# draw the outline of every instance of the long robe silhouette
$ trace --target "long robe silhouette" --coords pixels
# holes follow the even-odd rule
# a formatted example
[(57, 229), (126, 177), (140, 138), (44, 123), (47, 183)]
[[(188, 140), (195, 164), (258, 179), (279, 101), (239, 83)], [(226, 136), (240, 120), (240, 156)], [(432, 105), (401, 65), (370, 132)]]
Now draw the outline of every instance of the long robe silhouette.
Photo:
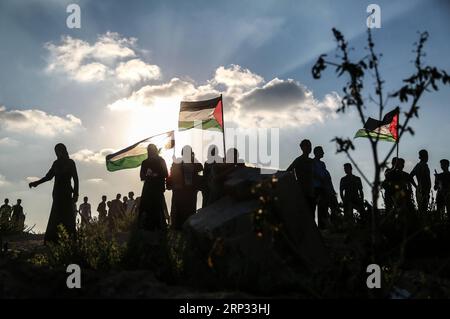
[[(64, 144), (59, 143), (55, 147), (55, 151), (57, 158), (53, 163), (47, 174), (41, 179), (29, 184), (30, 188), (35, 187), (54, 178), (55, 180), (52, 194), (53, 200), (50, 215), (45, 234), (44, 242), (57, 242), (58, 238), (58, 234), (57, 229), (59, 224), (63, 226), (70, 236), (74, 236), (76, 232), (76, 217), (74, 209), (74, 204), (78, 199), (79, 182), (75, 162), (69, 156), (66, 148)], [(74, 182), (73, 188), (71, 182), (72, 178)]]
[(167, 225), (166, 222), (165, 213), (166, 207), (164, 195), (165, 187), (165, 181), (168, 175), (166, 163), (164, 159), (158, 155), (158, 151), (155, 145), (151, 144), (148, 147), (148, 158), (141, 163), (140, 178), (144, 183), (140, 200), (139, 209), (139, 218), (141, 226), (144, 229), (153, 231), (165, 229)]
[(197, 194), (201, 187), (202, 181), (198, 173), (203, 170), (203, 166), (195, 160), (194, 154), (189, 146), (185, 146), (182, 151), (182, 158), (181, 162), (172, 164), (168, 188), (173, 190), (172, 196), (171, 219), (171, 224), (174, 229), (180, 230), (185, 221), (191, 216), (196, 213)]

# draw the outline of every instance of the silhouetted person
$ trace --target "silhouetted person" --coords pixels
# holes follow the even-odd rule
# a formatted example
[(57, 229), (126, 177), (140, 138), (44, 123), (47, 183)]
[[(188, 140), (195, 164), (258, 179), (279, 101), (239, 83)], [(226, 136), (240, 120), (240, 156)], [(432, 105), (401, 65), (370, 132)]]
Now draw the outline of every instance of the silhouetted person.
[(443, 158), (440, 162), (441, 170), (442, 168), (442, 173), (435, 173), (435, 183), (434, 188), (437, 192), (436, 198), (437, 210), (442, 216), (446, 211), (448, 219), (450, 212), (450, 179), (449, 164), (449, 160)]
[(295, 159), (287, 169), (287, 171), (293, 171), (298, 182), (303, 192), (307, 204), (314, 219), (315, 216), (314, 205), (315, 201), (313, 187), (313, 160), (308, 156), (311, 152), (312, 148), (311, 142), (307, 139), (301, 140), (300, 147), (303, 153)]
[(86, 225), (90, 223), (92, 217), (91, 216), (91, 206), (89, 202), (88, 204), (88, 197), (85, 196), (83, 199), (83, 203), (79, 205), (79, 211), (78, 211), (81, 217), (81, 225)]
[(206, 206), (211, 204), (220, 198), (222, 194), (222, 184), (216, 180), (217, 177), (224, 168), (223, 159), (218, 156), (218, 150), (216, 145), (210, 145), (208, 152), (208, 156), (207, 160), (204, 165), (203, 175), (203, 179), (202, 196), (203, 196), (202, 207), (206, 207)]
[(352, 170), (352, 165), (349, 163), (345, 163), (344, 168), (345, 176), (341, 178), (340, 185), (340, 196), (343, 203), (344, 209), (344, 216), (347, 221), (353, 222), (353, 210), (356, 209), (362, 218), (365, 218), (364, 213), (364, 198), (363, 189), (360, 177), (353, 175)]
[(7, 197), (4, 201), (4, 203), (0, 208), (0, 230), (7, 230), (10, 226), (10, 220), (11, 216), (12, 208), (9, 204), (9, 200)]
[(164, 196), (166, 179), (168, 176), (167, 166), (165, 160), (159, 156), (157, 147), (153, 144), (149, 144), (147, 148), (148, 155), (146, 160), (142, 161), (140, 172), (140, 179), (144, 182), (139, 207), (139, 221), (140, 219), (142, 229), (153, 231), (158, 230), (163, 230), (167, 227), (165, 213), (166, 206)]
[(126, 214), (129, 215), (133, 215), (135, 211), (135, 205), (134, 192), (130, 191), (128, 194), (128, 198), (126, 210)]
[(173, 193), (172, 195), (171, 220), (171, 224), (174, 229), (180, 230), (185, 221), (191, 216), (196, 213), (197, 193), (201, 187), (201, 176), (198, 174), (203, 170), (203, 166), (195, 159), (195, 156), (190, 146), (184, 146), (182, 150), (182, 156), (181, 161), (174, 162), (171, 168), (171, 172), (168, 185), (168, 189), (172, 189)]
[(314, 147), (313, 172), (313, 182), (315, 199), (314, 210), (317, 208), (318, 228), (324, 229), (329, 222), (329, 207), (336, 213), (338, 208), (337, 207), (336, 193), (333, 186), (330, 173), (327, 171), (325, 163), (321, 160), (325, 154), (321, 146)]
[[(64, 144), (60, 143), (55, 146), (55, 151), (57, 159), (53, 164), (48, 173), (41, 179), (37, 181), (29, 183), (30, 188), (35, 187), (54, 178), (55, 179), (52, 196), (53, 196), (53, 201), (49, 219), (44, 239), (44, 243), (51, 242), (57, 242), (58, 238), (57, 229), (58, 225), (63, 225), (69, 235), (73, 236), (76, 232), (76, 217), (74, 213), (74, 205), (78, 199), (79, 182), (75, 162), (69, 156), (66, 148)], [(72, 188), (71, 182), (72, 178), (74, 183)]]
[(417, 181), (416, 196), (416, 200), (418, 208), (419, 213), (423, 213), (427, 212), (430, 198), (431, 184), (430, 171), (427, 163), (428, 161), (428, 152), (423, 149), (419, 151), (419, 157), (420, 161), (413, 169), (410, 174), (412, 178), (416, 177)]
[(115, 199), (110, 202), (109, 212), (108, 215), (110, 227), (111, 230), (116, 230), (118, 220), (123, 217), (124, 212), (123, 208), (123, 204), (121, 200), (121, 193), (117, 194)]
[(394, 205), (393, 196), (395, 190), (394, 190), (392, 182), (392, 176), (391, 174), (396, 168), (397, 157), (393, 157), (391, 161), (391, 167), (386, 169), (384, 175), (385, 173), (385, 179), (382, 183), (381, 187), (385, 190), (384, 197), (385, 209), (387, 212), (391, 211)]
[(415, 182), (411, 175), (404, 171), (405, 161), (403, 158), (398, 158), (396, 164), (396, 168), (390, 174), (393, 187), (393, 195), (394, 207), (402, 211), (408, 212), (412, 210), (413, 206), (413, 198), (412, 200), (413, 187), (417, 187), (416, 186)]
[(17, 199), (17, 203), (12, 208), (12, 210), (11, 223), (16, 231), (22, 232), (24, 229), (24, 227), (25, 215), (23, 211), (23, 207), (21, 205), (21, 199)]
[(128, 206), (128, 197), (124, 196), (123, 199), (123, 201), (122, 206), (123, 204), (123, 209), (124, 213), (126, 213)]
[(112, 201), (107, 201), (108, 214), (107, 215), (107, 223), (110, 230), (112, 230), (113, 225), (112, 216), (111, 218), (111, 213)]
[(22, 232), (25, 225), (25, 214), (23, 213), (22, 200), (18, 198), (16, 205), (12, 206), (11, 224), (15, 231)]
[(223, 194), (224, 184), (225, 180), (239, 168), (245, 167), (244, 160), (240, 159), (239, 152), (236, 148), (230, 148), (227, 152), (223, 163), (218, 163), (218, 172), (213, 180), (219, 185), (220, 190), (218, 196), (217, 194), (217, 199), (221, 198)]
[(98, 205), (97, 209), (98, 215), (98, 220), (100, 223), (104, 223), (106, 221), (107, 217), (107, 205), (106, 200), (107, 202), (107, 196), (105, 195), (102, 196), (102, 200)]

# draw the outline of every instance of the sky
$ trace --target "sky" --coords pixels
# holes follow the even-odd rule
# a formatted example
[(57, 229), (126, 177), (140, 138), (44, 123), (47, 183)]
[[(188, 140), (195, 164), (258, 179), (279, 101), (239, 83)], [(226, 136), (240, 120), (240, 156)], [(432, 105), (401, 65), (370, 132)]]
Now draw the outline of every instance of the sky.
[[(312, 78), (311, 69), (318, 56), (324, 52), (334, 60), (336, 47), (331, 30), (335, 26), (350, 42), (352, 57), (359, 58), (366, 55), (366, 7), (374, 1), (298, 1), (280, 0), (183, 1), (1, 0), (0, 7), (0, 199), (8, 198), (12, 204), (21, 197), (27, 218), (26, 224), (35, 226), (36, 231), (44, 231), (50, 213), (52, 181), (30, 191), (28, 183), (45, 175), (55, 158), (53, 147), (58, 142), (64, 142), (77, 166), (80, 179), (80, 197), (89, 196), (94, 211), (103, 193), (111, 198), (117, 193), (125, 194), (132, 189), (138, 196), (142, 188), (137, 169), (109, 172), (105, 169), (105, 155), (152, 135), (176, 128), (180, 101), (208, 98), (223, 94), (225, 129), (276, 129), (279, 133), (278, 168), (285, 169), (299, 154), (298, 143), (308, 137), (314, 145), (323, 145), (325, 160), (336, 189), (343, 174), (342, 165), (348, 161), (344, 155), (335, 153), (334, 136), (351, 137), (362, 125), (353, 111), (336, 114), (344, 82), (330, 68), (319, 81)], [(381, 7), (381, 29), (372, 29), (377, 51), (382, 52), (381, 71), (388, 92), (393, 92), (413, 70), (413, 44), (418, 38), (418, 31), (429, 31), (425, 62), (450, 71), (450, 5), (445, 1), (398, 0), (375, 2)], [(450, 87), (424, 95), (421, 104), (420, 118), (413, 121), (415, 136), (406, 135), (400, 142), (400, 156), (406, 158), (406, 170), (411, 170), (417, 159), (417, 151), (424, 147), (430, 151), (430, 170), (438, 169), (440, 159), (450, 157), (448, 148)], [(353, 156), (370, 178), (373, 169), (368, 140), (356, 139)], [(66, 7), (72, 3), (78, 4), (81, 10), (81, 28), (68, 29)], [(366, 113), (375, 117), (378, 112), (368, 101)], [(388, 109), (400, 105), (397, 101), (390, 99)], [(392, 144), (386, 143), (380, 147), (383, 154)], [(370, 75), (366, 82), (369, 89), (374, 82)]]

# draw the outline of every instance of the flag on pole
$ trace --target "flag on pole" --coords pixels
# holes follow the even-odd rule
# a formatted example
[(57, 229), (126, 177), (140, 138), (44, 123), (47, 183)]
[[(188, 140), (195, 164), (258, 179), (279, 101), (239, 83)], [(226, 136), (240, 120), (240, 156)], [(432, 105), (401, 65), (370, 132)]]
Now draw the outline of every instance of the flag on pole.
[(149, 144), (155, 144), (160, 152), (166, 150), (173, 149), (175, 144), (174, 137), (174, 131), (170, 131), (147, 138), (132, 145), (115, 153), (106, 156), (106, 166), (108, 171), (115, 171), (123, 169), (134, 168), (139, 167), (144, 160), (147, 159), (147, 148)]
[(208, 100), (190, 102), (182, 101), (180, 105), (179, 124), (179, 131), (195, 128), (206, 130), (215, 128), (223, 130), (223, 111), (222, 96)]
[(359, 129), (355, 134), (355, 138), (360, 137), (367, 137), (371, 136), (380, 140), (392, 142), (396, 142), (398, 139), (399, 115), (399, 109), (398, 107), (388, 113), (383, 117), (382, 121), (377, 120), (369, 117), (365, 124), (363, 129)]

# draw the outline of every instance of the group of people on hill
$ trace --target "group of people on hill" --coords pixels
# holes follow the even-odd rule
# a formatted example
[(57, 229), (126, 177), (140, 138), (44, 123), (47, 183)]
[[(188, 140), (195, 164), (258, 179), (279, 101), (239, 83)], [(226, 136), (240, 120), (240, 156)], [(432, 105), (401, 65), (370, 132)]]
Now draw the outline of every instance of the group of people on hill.
[[(420, 214), (423, 214), (430, 210), (430, 197), (432, 185), (430, 170), (428, 166), (428, 153), (425, 149), (419, 150), (419, 161), (410, 173), (404, 172), (405, 160), (402, 158), (394, 157), (391, 163), (391, 167), (385, 170), (385, 179), (382, 185), (385, 191), (385, 207), (388, 212), (394, 209), (412, 209), (414, 205), (413, 190), (415, 187), (415, 197), (417, 205), (417, 209)], [(436, 192), (436, 211), (443, 217), (445, 213), (450, 214), (450, 184), (449, 159), (440, 159), (441, 174), (435, 170), (434, 174), (435, 178), (434, 189)]]
[[(120, 193), (116, 195), (116, 198), (110, 201), (107, 201), (107, 196), (103, 194), (101, 201), (97, 206), (98, 220), (101, 223), (106, 223), (112, 227), (114, 227), (115, 221), (120, 218), (127, 215), (132, 217), (136, 212), (137, 208), (139, 205), (140, 197), (134, 198), (134, 192), (130, 191), (127, 196), (122, 197)], [(76, 214), (79, 214), (80, 218), (80, 223), (82, 226), (91, 223), (93, 219), (91, 209), (91, 204), (87, 201), (89, 200), (86, 195), (83, 199), (83, 203), (79, 205), (79, 209), (76, 209)]]
[[(314, 147), (314, 158), (309, 158), (312, 150), (312, 143), (306, 139), (301, 141), (300, 146), (302, 154), (294, 160), (287, 170), (293, 171), (303, 192), (306, 203), (314, 219), (317, 208), (318, 228), (324, 228), (330, 222), (332, 217), (340, 214), (336, 191), (334, 189), (331, 176), (322, 160), (324, 154), (322, 146)], [(431, 179), (428, 163), (428, 152), (424, 150), (419, 150), (419, 162), (410, 173), (404, 171), (405, 162), (403, 158), (393, 157), (392, 166), (385, 171), (385, 178), (381, 185), (384, 191), (385, 211), (390, 212), (395, 209), (414, 209), (413, 194), (413, 188), (415, 188), (416, 202), (419, 213), (426, 213), (430, 207)], [(341, 178), (339, 192), (342, 202), (344, 216), (347, 221), (354, 222), (354, 210), (358, 212), (359, 217), (363, 220), (367, 218), (366, 210), (367, 202), (365, 202), (361, 178), (353, 175), (351, 163), (344, 163), (345, 176)], [(435, 172), (435, 181), (434, 190), (437, 191), (436, 200), (437, 211), (442, 215), (450, 213), (450, 183), (449, 160), (443, 158), (440, 162), (442, 173)]]
[[(325, 228), (330, 222), (332, 217), (340, 215), (340, 209), (330, 173), (327, 169), (325, 164), (322, 160), (324, 153), (322, 146), (316, 146), (312, 151), (312, 145), (310, 140), (305, 139), (300, 142), (300, 147), (302, 154), (294, 160), (287, 170), (293, 172), (299, 184), (305, 199), (305, 204), (314, 219), (317, 208), (318, 228)], [(340, 180), (340, 196), (342, 200), (344, 211), (344, 215), (348, 221), (353, 218), (353, 211), (357, 210), (361, 215), (364, 210), (364, 196), (361, 178), (352, 174), (352, 166), (349, 162), (344, 165), (345, 176)], [(314, 158), (310, 158), (311, 150), (314, 154)]]
[(18, 198), (16, 204), (12, 206), (9, 203), (9, 198), (4, 199), (4, 204), (0, 208), (0, 231), (4, 232), (9, 231), (13, 231), (13, 232), (17, 231), (19, 232), (24, 230), (25, 216), (22, 205), (21, 206), (22, 200)]
[(211, 204), (222, 197), (223, 191), (223, 183), (227, 176), (245, 164), (239, 160), (239, 155), (237, 149), (230, 149), (224, 158), (219, 158), (217, 147), (213, 145), (208, 151), (208, 159), (204, 165), (198, 162), (190, 146), (183, 147), (180, 158), (176, 159), (172, 165), (169, 173), (165, 160), (158, 155), (158, 149), (152, 143), (148, 147), (148, 158), (141, 163), (140, 178), (144, 183), (139, 208), (139, 221), (144, 229), (151, 230), (164, 229), (167, 225), (166, 221), (168, 216), (164, 195), (165, 190), (172, 190), (170, 221), (171, 228), (181, 229), (186, 220), (196, 212), (198, 191), (202, 192), (203, 201), (202, 206), (204, 207)]
[[(130, 192), (121, 201), (121, 194), (117, 194), (116, 198), (110, 202), (105, 195), (97, 208), (99, 221), (107, 221), (113, 226), (116, 219), (127, 214), (137, 214), (139, 227), (146, 230), (158, 230), (165, 229), (169, 222), (174, 229), (180, 229), (186, 220), (196, 212), (198, 191), (202, 191), (204, 208), (222, 197), (226, 178), (238, 168), (244, 166), (236, 149), (230, 149), (224, 158), (219, 157), (217, 147), (213, 145), (208, 151), (208, 159), (204, 165), (198, 162), (190, 146), (183, 147), (180, 158), (176, 158), (169, 171), (165, 161), (159, 154), (158, 149), (153, 143), (147, 147), (147, 158), (141, 163), (140, 178), (143, 184), (141, 197), (134, 199), (134, 193)], [(313, 149), (310, 141), (306, 139), (300, 142), (301, 155), (294, 160), (286, 171), (292, 171), (301, 188), (305, 203), (314, 219), (317, 210), (318, 228), (325, 228), (332, 220), (333, 216), (342, 215), (330, 174), (322, 160), (324, 153), (322, 146), (317, 146)], [(62, 224), (71, 235), (76, 233), (76, 219), (73, 208), (78, 198), (78, 177), (74, 160), (70, 160), (66, 147), (62, 144), (58, 144), (54, 147), (57, 158), (44, 178), (29, 184), (30, 188), (55, 178), (53, 193), (53, 203), (44, 241), (57, 241), (57, 225)], [(428, 167), (428, 152), (422, 149), (419, 153), (420, 161), (409, 174), (403, 171), (405, 162), (403, 158), (393, 158), (391, 167), (385, 171), (385, 179), (382, 184), (384, 195), (386, 210), (402, 209), (404, 205), (413, 206), (412, 191), (414, 186), (418, 212), (426, 212), (429, 207), (431, 184), (430, 171)], [(361, 219), (367, 218), (365, 212), (368, 205), (364, 200), (364, 196), (361, 178), (353, 174), (351, 164), (347, 162), (344, 166), (345, 176), (340, 179), (339, 190), (345, 219), (354, 223), (354, 209), (358, 212)], [(435, 184), (434, 188), (437, 192), (437, 211), (450, 213), (450, 184), (449, 161), (444, 159), (440, 161), (442, 173), (435, 172)], [(78, 210), (83, 224), (88, 223), (91, 219), (91, 208), (86, 196)], [(172, 190), (171, 212), (169, 217), (164, 195), (165, 190)], [(7, 203), (0, 208), (2, 218), (8, 218), (10, 209)], [(19, 201), (15, 216), (23, 214)], [(313, 150), (314, 158), (309, 157)]]
[[(134, 193), (130, 192), (122, 201), (119, 193), (114, 200), (108, 201), (105, 194), (97, 209), (99, 222), (107, 221), (113, 228), (118, 218), (127, 214), (137, 214), (139, 227), (146, 230), (158, 230), (165, 229), (168, 224), (169, 216), (164, 196), (165, 190), (172, 190), (172, 198), (170, 218), (171, 228), (180, 229), (186, 220), (196, 212), (198, 191), (203, 193), (203, 207), (222, 197), (223, 189), (223, 182), (228, 174), (245, 164), (238, 159), (239, 155), (237, 149), (230, 149), (224, 158), (219, 158), (217, 147), (211, 147), (208, 153), (208, 161), (203, 165), (195, 159), (195, 155), (190, 146), (186, 146), (182, 149), (181, 158), (175, 160), (170, 169), (170, 175), (165, 161), (159, 154), (158, 149), (153, 143), (147, 147), (148, 158), (141, 163), (140, 178), (143, 184), (141, 197), (134, 199)], [(44, 239), (44, 243), (58, 241), (57, 226), (61, 223), (70, 235), (76, 235), (76, 211), (81, 215), (81, 224), (87, 224), (92, 220), (91, 206), (88, 201), (88, 197), (84, 197), (83, 202), (77, 210), (76, 203), (78, 199), (79, 189), (78, 176), (75, 163), (69, 156), (64, 144), (59, 143), (55, 147), (56, 158), (47, 174), (42, 178), (29, 184), (30, 189), (55, 178), (52, 207)]]

